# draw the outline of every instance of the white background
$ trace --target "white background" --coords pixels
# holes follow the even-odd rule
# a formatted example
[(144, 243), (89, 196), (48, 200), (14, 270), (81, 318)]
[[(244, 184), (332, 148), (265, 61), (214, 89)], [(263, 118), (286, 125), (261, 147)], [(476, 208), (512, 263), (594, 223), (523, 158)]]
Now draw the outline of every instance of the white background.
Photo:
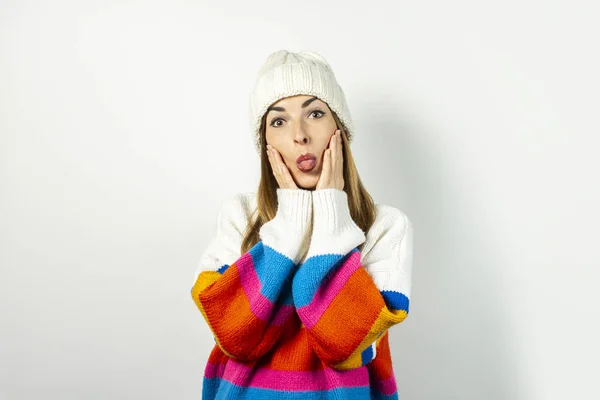
[(598, 398), (598, 306), (600, 195), (598, 172), (600, 70), (598, 5), (591, 1), (389, 1), (371, 2), (325, 1), (236, 1), (0, 1), (0, 399), (200, 399), (204, 365), (214, 341), (190, 294), (195, 264), (216, 228), (216, 213), (222, 202), (236, 192), (257, 190), (259, 165), (248, 126), (247, 100), (256, 73), (268, 54), (278, 49), (319, 51), (329, 62), (346, 94), (357, 132), (352, 147), (362, 180), (377, 202), (401, 208), (413, 221), (415, 232), (413, 285), (410, 317), (391, 331), (391, 347), (401, 400), (532, 399)]

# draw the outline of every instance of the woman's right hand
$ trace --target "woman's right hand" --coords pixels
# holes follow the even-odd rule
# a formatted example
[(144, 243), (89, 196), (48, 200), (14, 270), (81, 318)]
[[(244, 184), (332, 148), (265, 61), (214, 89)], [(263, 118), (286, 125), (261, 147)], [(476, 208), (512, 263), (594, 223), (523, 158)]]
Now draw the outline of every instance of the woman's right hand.
[(280, 188), (287, 189), (298, 189), (298, 188), (294, 181), (288, 168), (281, 158), (281, 156), (275, 148), (270, 145), (267, 145), (267, 154), (275, 177), (277, 181)]

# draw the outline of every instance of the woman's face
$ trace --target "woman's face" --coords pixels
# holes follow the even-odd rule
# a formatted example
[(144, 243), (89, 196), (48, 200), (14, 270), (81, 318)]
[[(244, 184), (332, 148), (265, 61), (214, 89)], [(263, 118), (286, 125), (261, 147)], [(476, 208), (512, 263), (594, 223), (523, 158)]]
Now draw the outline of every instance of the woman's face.
[[(266, 142), (272, 146), (278, 151), (289, 170), (297, 186), (306, 189), (314, 189), (318, 182), (322, 169), (324, 152), (328, 147), (330, 139), (337, 128), (331, 111), (325, 102), (311, 95), (298, 95), (281, 99), (270, 106), (266, 115)], [(311, 152), (316, 158), (316, 165), (311, 171), (303, 171), (297, 164), (297, 157)]]

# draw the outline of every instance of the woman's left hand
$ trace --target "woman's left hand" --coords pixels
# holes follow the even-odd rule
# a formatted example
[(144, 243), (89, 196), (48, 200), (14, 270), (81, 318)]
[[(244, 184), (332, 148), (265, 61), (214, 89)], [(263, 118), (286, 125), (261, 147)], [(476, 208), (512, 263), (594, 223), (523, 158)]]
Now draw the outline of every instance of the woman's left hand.
[(341, 132), (337, 129), (330, 139), (328, 149), (325, 150), (323, 160), (323, 166), (319, 180), (316, 186), (316, 190), (328, 188), (335, 188), (343, 190), (344, 186), (343, 169), (343, 158)]

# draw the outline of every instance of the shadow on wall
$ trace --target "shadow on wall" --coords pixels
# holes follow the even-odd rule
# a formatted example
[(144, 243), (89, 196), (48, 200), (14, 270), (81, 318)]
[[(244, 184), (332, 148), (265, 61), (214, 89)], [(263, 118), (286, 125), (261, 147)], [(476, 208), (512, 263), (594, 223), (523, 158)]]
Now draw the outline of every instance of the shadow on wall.
[[(397, 111), (397, 101), (392, 104), (364, 104), (365, 122), (352, 145), (361, 178), (377, 203), (389, 204), (405, 212), (414, 224), (414, 254), (410, 314), (406, 320), (390, 329), (390, 344), (399, 394), (406, 399), (486, 399), (490, 400), (523, 399), (526, 377), (522, 366), (516, 362), (523, 358), (511, 344), (516, 342), (502, 298), (511, 295), (501, 285), (501, 250), (485, 240), (486, 235), (476, 230), (480, 225), (466, 202), (460, 203), (457, 199), (468, 197), (454, 181), (445, 181), (443, 157), (440, 143), (427, 143), (427, 138), (436, 138), (439, 134), (426, 131), (439, 130), (413, 113), (417, 105), (412, 105), (410, 114)], [(373, 93), (373, 98), (381, 98), (381, 91), (369, 86), (361, 93)], [(451, 200), (456, 209), (448, 209), (447, 198), (458, 192), (459, 196)]]

